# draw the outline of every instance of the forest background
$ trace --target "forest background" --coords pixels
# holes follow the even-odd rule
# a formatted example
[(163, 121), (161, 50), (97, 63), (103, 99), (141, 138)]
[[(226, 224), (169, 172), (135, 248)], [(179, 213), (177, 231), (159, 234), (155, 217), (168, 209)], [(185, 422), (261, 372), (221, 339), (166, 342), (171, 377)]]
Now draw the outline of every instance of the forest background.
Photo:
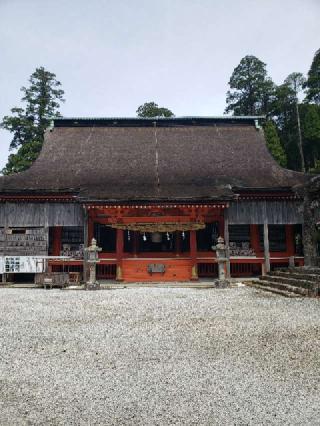
[[(226, 107), (224, 113), (239, 116), (264, 116), (263, 125), (268, 147), (272, 155), (281, 166), (295, 170), (306, 171), (312, 173), (320, 173), (320, 49), (315, 52), (314, 57), (307, 75), (294, 71), (288, 75), (282, 84), (276, 85), (268, 74), (266, 64), (258, 58), (252, 55), (245, 56), (235, 68), (229, 80), (229, 89), (226, 95)], [(13, 134), (9, 149), (13, 152), (9, 155), (8, 162), (1, 172), (6, 175), (26, 170), (38, 156), (43, 143), (45, 130), (50, 127), (53, 119), (60, 116), (60, 104), (65, 101), (61, 82), (57, 80), (56, 75), (42, 67), (38, 67), (29, 79), (29, 86), (21, 88), (23, 96), (19, 107), (13, 107), (10, 115), (4, 116), (0, 126)], [(139, 106), (136, 111), (137, 117), (173, 117), (175, 113), (166, 107), (160, 107), (155, 101), (149, 101)]]

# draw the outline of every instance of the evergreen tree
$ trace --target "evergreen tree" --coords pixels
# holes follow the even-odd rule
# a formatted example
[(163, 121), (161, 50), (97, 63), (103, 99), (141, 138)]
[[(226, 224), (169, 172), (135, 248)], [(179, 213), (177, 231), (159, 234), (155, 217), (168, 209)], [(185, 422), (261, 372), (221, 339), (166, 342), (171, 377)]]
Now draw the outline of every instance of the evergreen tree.
[(287, 164), (287, 160), (285, 152), (278, 135), (277, 129), (274, 123), (270, 120), (269, 120), (265, 123), (264, 128), (264, 132), (267, 144), (267, 146), (270, 152), (276, 161), (284, 168)]
[(304, 148), (306, 164), (307, 169), (316, 173), (317, 169), (319, 174), (320, 163), (319, 165), (320, 157), (320, 105), (310, 104), (303, 104), (299, 106), (301, 121), (301, 129)]
[(306, 97), (304, 101), (314, 103), (320, 106), (320, 49), (318, 49), (315, 54), (309, 71), (307, 80), (304, 86), (306, 89)]
[(297, 170), (302, 170), (301, 157), (299, 147), (299, 135), (297, 117), (297, 110), (296, 112), (297, 105), (296, 92), (288, 82), (288, 81), (276, 87), (275, 97), (270, 114), (272, 117), (277, 127), (279, 136), (283, 147), (284, 147), (287, 158), (287, 166), (292, 169)]
[(299, 106), (299, 101), (298, 96), (305, 82), (304, 76), (301, 73), (295, 72), (289, 75), (285, 80), (284, 84), (286, 84), (293, 91), (295, 99), (295, 108), (297, 124), (298, 138), (298, 145), (300, 157), (301, 165), (301, 169), (304, 173), (306, 171), (305, 166), (305, 159), (302, 140), (301, 127), (300, 115)]
[(40, 67), (30, 76), (28, 88), (22, 86), (21, 90), (24, 94), (21, 101), (26, 104), (25, 108), (18, 108), (16, 107), (11, 109), (12, 115), (4, 117), (1, 124), (3, 128), (13, 133), (13, 138), (10, 144), (10, 150), (18, 149), (17, 151), (9, 156), (8, 162), (2, 172), (8, 174), (19, 172), (28, 168), (37, 157), (41, 149), (44, 137), (44, 132), (49, 126), (52, 119), (60, 115), (58, 111), (60, 103), (64, 101), (63, 96), (64, 92), (61, 88), (61, 83), (56, 80), (56, 75)]
[(226, 113), (231, 112), (235, 115), (255, 115), (268, 114), (274, 97), (275, 86), (271, 79), (267, 76), (266, 64), (264, 63), (256, 57), (251, 55), (248, 55), (241, 59), (239, 64), (234, 70), (230, 79), (229, 85), (232, 90), (228, 90), (226, 100), (227, 106), (225, 110)]
[(168, 109), (163, 107), (159, 107), (155, 102), (148, 102), (138, 107), (138, 108), (136, 112), (138, 117), (143, 117), (148, 118), (148, 117), (152, 118), (159, 117), (174, 117), (174, 116), (173, 112)]
[(30, 167), (31, 164), (35, 161), (38, 156), (40, 152), (42, 147), (42, 143), (37, 141), (31, 141), (20, 146), (15, 154), (10, 154), (6, 165), (1, 172), (5, 175), (8, 175), (19, 172), (25, 170)]

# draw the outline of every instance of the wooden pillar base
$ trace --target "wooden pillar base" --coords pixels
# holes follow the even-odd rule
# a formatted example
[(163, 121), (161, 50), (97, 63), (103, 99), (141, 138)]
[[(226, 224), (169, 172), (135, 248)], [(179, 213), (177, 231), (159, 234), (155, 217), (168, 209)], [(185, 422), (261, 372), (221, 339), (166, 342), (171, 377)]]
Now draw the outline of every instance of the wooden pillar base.
[(191, 281), (198, 281), (199, 277), (198, 278), (197, 265), (195, 265), (192, 267), (191, 276)]
[(122, 268), (120, 265), (117, 265), (116, 272), (116, 281), (123, 281)]

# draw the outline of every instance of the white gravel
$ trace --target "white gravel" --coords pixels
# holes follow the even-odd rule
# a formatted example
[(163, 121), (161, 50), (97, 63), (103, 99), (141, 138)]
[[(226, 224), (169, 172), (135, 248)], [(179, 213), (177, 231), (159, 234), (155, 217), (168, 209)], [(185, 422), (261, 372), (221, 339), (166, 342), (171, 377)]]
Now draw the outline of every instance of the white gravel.
[(158, 288), (126, 289), (93, 292), (52, 290), (0, 289), (0, 425), (8, 425), (216, 425), (320, 425), (319, 392), (320, 359), (319, 354), (320, 318), (319, 299), (288, 299), (245, 287), (241, 288), (203, 290)]

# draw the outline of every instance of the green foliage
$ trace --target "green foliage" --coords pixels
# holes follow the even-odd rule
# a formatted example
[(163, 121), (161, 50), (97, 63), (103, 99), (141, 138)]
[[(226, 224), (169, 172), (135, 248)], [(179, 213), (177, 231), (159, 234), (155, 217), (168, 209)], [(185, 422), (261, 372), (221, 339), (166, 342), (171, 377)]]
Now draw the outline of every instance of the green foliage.
[(315, 167), (316, 162), (320, 157), (320, 147), (319, 116), (320, 106), (309, 104), (299, 104), (298, 97), (304, 85), (305, 79), (301, 73), (292, 73), (287, 77), (282, 85), (278, 86), (276, 93), (276, 98), (272, 113), (279, 131), (280, 138), (287, 154), (288, 162), (288, 167), (297, 170), (301, 170), (301, 159), (299, 151), (298, 114), (300, 118), (301, 126), (302, 146), (307, 170)]
[(318, 49), (315, 54), (309, 71), (307, 80), (304, 85), (306, 89), (306, 96), (305, 101), (313, 103), (320, 105), (320, 49)]
[(269, 120), (265, 123), (264, 128), (264, 132), (268, 148), (275, 160), (283, 167), (287, 166), (287, 160), (285, 152), (278, 135), (277, 129), (274, 123), (270, 120)]
[(320, 174), (320, 160), (316, 160), (315, 162), (315, 166), (309, 169), (309, 173), (314, 174)]
[(15, 154), (10, 154), (6, 165), (2, 172), (4, 175), (8, 175), (20, 172), (28, 169), (38, 156), (41, 150), (42, 144), (41, 142), (33, 141), (24, 144), (19, 148)]
[(138, 107), (138, 108), (136, 112), (138, 117), (152, 118), (159, 117), (174, 117), (174, 116), (173, 112), (168, 109), (163, 107), (159, 107), (155, 102), (148, 102)]
[(294, 73), (289, 74), (287, 78), (285, 79), (284, 84), (292, 90), (292, 92), (295, 96), (297, 98), (299, 93), (302, 89), (306, 81), (306, 80), (302, 73), (296, 72), (292, 72)]
[(304, 146), (305, 158), (306, 164), (308, 169), (316, 170), (319, 166), (320, 152), (320, 105), (310, 104), (301, 104), (299, 108), (301, 120), (301, 126), (303, 142)]
[[(265, 114), (269, 119), (264, 128), (269, 150), (280, 165), (296, 170), (302, 170), (302, 162), (299, 146), (303, 152), (306, 169), (315, 172), (319, 170), (320, 150), (320, 48), (316, 53), (306, 80), (302, 73), (296, 72), (291, 73), (282, 84), (277, 87), (267, 75), (266, 64), (254, 56), (245, 56), (234, 70), (229, 82), (231, 90), (227, 92), (226, 100), (227, 106), (225, 112), (231, 112), (235, 115), (256, 115)], [(303, 104), (299, 103), (299, 95), (304, 88), (307, 95)], [(299, 133), (299, 121), (301, 130)]]
[(64, 101), (63, 96), (64, 92), (61, 88), (61, 83), (56, 80), (56, 75), (40, 67), (30, 76), (28, 88), (24, 87), (20, 88), (24, 95), (21, 100), (26, 105), (25, 108), (11, 108), (12, 115), (4, 117), (1, 123), (1, 127), (11, 132), (13, 136), (10, 146), (10, 150), (18, 149), (17, 152), (9, 156), (8, 163), (2, 172), (6, 175), (27, 169), (30, 165), (37, 157), (41, 149), (46, 128), (50, 125), (50, 121), (55, 117), (60, 115), (58, 111), (60, 103)]
[(296, 108), (297, 98), (297, 93), (296, 91), (298, 86), (295, 86), (295, 81), (292, 73), (285, 81), (285, 82), (277, 87), (275, 93), (275, 97), (270, 114), (276, 124), (281, 142), (282, 146), (284, 147), (287, 158), (287, 166), (292, 169), (297, 170), (301, 170), (301, 159), (299, 149), (299, 139)]
[(234, 90), (228, 90), (226, 100), (227, 106), (225, 110), (226, 113), (231, 112), (235, 115), (255, 115), (268, 114), (273, 101), (275, 86), (271, 79), (267, 75), (266, 64), (264, 63), (256, 57), (251, 55), (248, 55), (241, 59), (239, 64), (234, 70), (230, 79), (229, 84), (230, 88)]

